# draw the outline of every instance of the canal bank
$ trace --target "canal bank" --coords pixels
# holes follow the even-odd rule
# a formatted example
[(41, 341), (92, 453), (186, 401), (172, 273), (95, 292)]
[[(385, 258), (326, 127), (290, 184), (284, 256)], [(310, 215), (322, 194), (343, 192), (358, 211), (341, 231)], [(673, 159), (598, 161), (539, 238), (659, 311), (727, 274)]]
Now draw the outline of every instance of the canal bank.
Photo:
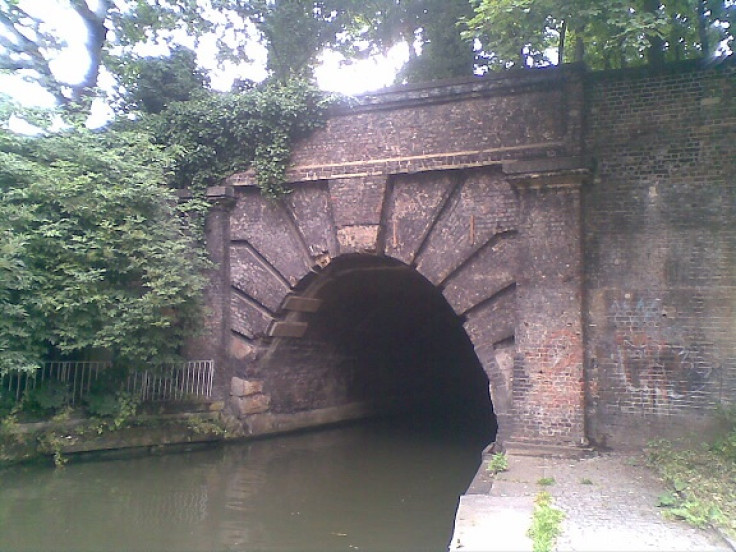
[(58, 464), (76, 456), (115, 457), (121, 458), (139, 456), (148, 452), (178, 451), (198, 444), (203, 445), (219, 442), (255, 439), (306, 431), (317, 431), (330, 427), (366, 421), (378, 417), (368, 404), (358, 403), (289, 414), (253, 413), (241, 420), (226, 409), (224, 401), (183, 401), (176, 403), (155, 403), (144, 405), (141, 411), (132, 416), (118, 419), (90, 417), (79, 411), (66, 411), (44, 421), (20, 421), (13, 415), (0, 420), (0, 468), (48, 457)]
[(664, 484), (646, 467), (642, 453), (591, 451), (579, 457), (546, 455), (534, 456), (518, 454), (508, 454), (508, 470), (494, 475), (487, 468), (491, 456), (485, 455), (477, 474), (467, 491), (460, 499), (450, 550), (459, 552), (532, 551), (532, 541), (526, 534), (532, 522), (535, 497), (544, 491), (552, 495), (554, 506), (565, 514), (555, 549), (569, 551), (615, 551), (619, 552), (662, 551), (707, 551), (734, 552), (733, 544), (713, 531), (697, 529), (681, 521), (666, 519), (657, 505), (659, 497), (665, 493)]

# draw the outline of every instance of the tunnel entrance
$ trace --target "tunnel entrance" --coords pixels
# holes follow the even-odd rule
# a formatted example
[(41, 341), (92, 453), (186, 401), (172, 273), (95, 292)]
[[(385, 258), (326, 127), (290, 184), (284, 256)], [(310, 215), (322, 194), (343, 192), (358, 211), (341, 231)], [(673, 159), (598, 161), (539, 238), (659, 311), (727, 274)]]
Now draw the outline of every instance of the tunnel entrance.
[(407, 422), (432, 424), (436, 429), (458, 432), (485, 445), (495, 440), (497, 425), (489, 394), (489, 381), (462, 326), (462, 319), (456, 315), (439, 290), (413, 269), (402, 263), (385, 257), (356, 255), (336, 259), (328, 268), (299, 285), (299, 295), (317, 300), (319, 307), (314, 313), (292, 313), (292, 319), (308, 323), (306, 333), (299, 339), (278, 339), (271, 347), (261, 375), (271, 392), (273, 411), (287, 412), (355, 403), (367, 403), (377, 415), (395, 417)]

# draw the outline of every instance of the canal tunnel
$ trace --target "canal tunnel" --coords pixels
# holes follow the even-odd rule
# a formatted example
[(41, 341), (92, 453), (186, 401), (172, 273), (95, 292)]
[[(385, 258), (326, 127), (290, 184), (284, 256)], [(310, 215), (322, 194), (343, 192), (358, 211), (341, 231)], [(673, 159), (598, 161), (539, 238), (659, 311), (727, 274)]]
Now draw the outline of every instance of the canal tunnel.
[(272, 411), (287, 413), (353, 404), (366, 404), (374, 415), (399, 417), (403, 420), (434, 424), (439, 429), (463, 433), (486, 444), (494, 440), (497, 426), (489, 394), (489, 381), (462, 326), (463, 321), (452, 309), (439, 290), (409, 266), (386, 257), (356, 255), (338, 258), (326, 269), (305, 279), (298, 287), (300, 297), (309, 298), (316, 307), (313, 312), (290, 313), (290, 322), (306, 324), (306, 332), (299, 338), (277, 338), (270, 346), (260, 375), (270, 391)]

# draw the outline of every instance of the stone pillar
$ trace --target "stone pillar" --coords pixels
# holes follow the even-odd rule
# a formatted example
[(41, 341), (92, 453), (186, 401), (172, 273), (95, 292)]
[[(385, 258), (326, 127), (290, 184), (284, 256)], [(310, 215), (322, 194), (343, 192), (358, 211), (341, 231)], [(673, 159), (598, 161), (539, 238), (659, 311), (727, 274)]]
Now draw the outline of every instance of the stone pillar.
[(519, 202), (519, 234), (517, 294), (517, 314), (515, 338), (516, 354), (514, 362), (512, 390), (512, 426), (507, 444), (573, 446), (586, 444), (584, 405), (584, 388), (582, 302), (583, 264), (581, 230), (581, 186), (589, 172), (584, 161), (576, 158), (508, 163), (503, 170), (518, 192)]
[(213, 390), (214, 398), (223, 399), (227, 393), (230, 381), (230, 370), (228, 353), (230, 330), (230, 318), (229, 234), (229, 211), (233, 204), (234, 193), (231, 186), (217, 186), (207, 189), (207, 198), (212, 206), (206, 215), (205, 228), (205, 237), (208, 256), (214, 266), (209, 272), (209, 281), (204, 294), (205, 313), (201, 335), (191, 341), (188, 345), (186, 353), (188, 358), (197, 359), (213, 359), (215, 363), (215, 372)]

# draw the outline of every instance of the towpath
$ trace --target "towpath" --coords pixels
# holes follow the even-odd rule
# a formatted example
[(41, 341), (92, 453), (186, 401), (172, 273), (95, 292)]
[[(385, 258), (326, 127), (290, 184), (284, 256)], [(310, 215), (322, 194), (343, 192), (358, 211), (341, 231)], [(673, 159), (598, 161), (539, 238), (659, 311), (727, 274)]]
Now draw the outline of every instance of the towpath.
[(525, 535), (531, 522), (535, 496), (544, 489), (554, 497), (554, 506), (566, 513), (556, 547), (558, 551), (615, 552), (668, 551), (707, 551), (734, 552), (733, 544), (712, 531), (700, 530), (680, 521), (664, 519), (656, 500), (665, 491), (664, 484), (644, 465), (642, 454), (618, 453), (592, 453), (580, 458), (541, 457), (512, 454), (508, 456), (509, 469), (492, 477), (486, 470), (487, 456), (468, 492), (461, 498), (450, 550), (459, 552), (532, 551), (532, 541)]

